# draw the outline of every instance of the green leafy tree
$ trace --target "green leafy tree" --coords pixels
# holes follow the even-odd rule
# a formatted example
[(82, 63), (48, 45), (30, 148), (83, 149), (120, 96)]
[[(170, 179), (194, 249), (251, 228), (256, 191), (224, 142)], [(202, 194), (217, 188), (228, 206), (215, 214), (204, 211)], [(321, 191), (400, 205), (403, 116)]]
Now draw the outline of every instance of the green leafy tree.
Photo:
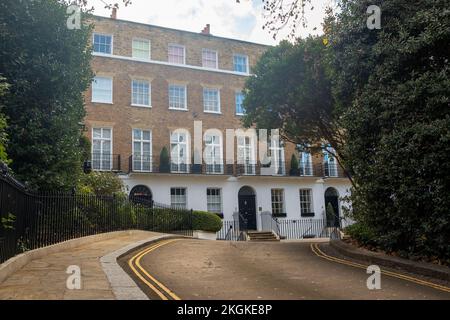
[(78, 181), (77, 187), (78, 191), (84, 194), (94, 194), (98, 196), (106, 196), (116, 194), (122, 194), (124, 190), (123, 182), (115, 173), (109, 172), (102, 172), (94, 171), (88, 174), (82, 174)]
[(168, 149), (164, 146), (161, 151), (160, 156), (160, 171), (163, 172), (169, 172), (170, 170), (170, 161)]
[(10, 140), (7, 147), (7, 152), (12, 161), (12, 167), (19, 179), (36, 188), (45, 189), (69, 189), (74, 186), (81, 169), (81, 150), (79, 146), (79, 139), (81, 135), (80, 124), (84, 117), (84, 93), (87, 89), (92, 78), (90, 66), (91, 54), (87, 45), (90, 39), (91, 27), (83, 24), (81, 29), (67, 29), (67, 6), (55, 0), (5, 0), (0, 3), (0, 72), (10, 85), (9, 91), (0, 99), (4, 106), (3, 111), (8, 120), (7, 132)]
[[(330, 48), (330, 60), (336, 109), (341, 116), (341, 123), (345, 130), (345, 145), (340, 151), (346, 158), (357, 186), (352, 195), (353, 209), (353, 218), (360, 223), (367, 234), (373, 234), (378, 245), (389, 251), (396, 251), (404, 255), (436, 257), (450, 264), (450, 163), (447, 158), (450, 153), (450, 66), (449, 62), (450, 16), (448, 0), (416, 1), (413, 6), (408, 0), (371, 1), (342, 0), (340, 13), (328, 19)], [(381, 29), (369, 30), (366, 25), (367, 16), (366, 11), (370, 4), (378, 5), (382, 11)]]
[(4, 162), (5, 163), (9, 163), (8, 156), (7, 158), (6, 148), (8, 139), (6, 131), (7, 123), (5, 115), (3, 113), (3, 105), (1, 104), (1, 100), (2, 98), (6, 93), (8, 89), (8, 84), (3, 80), (6, 80), (2, 77), (0, 77), (0, 161)]
[(345, 159), (341, 156), (340, 151), (345, 143), (342, 130), (339, 124), (339, 117), (336, 113), (331, 87), (331, 82), (325, 61), (328, 49), (323, 43), (323, 37), (310, 37), (306, 39), (299, 39), (293, 44), (284, 40), (277, 46), (266, 51), (258, 61), (253, 70), (254, 75), (247, 80), (245, 89), (246, 95), (244, 102), (246, 113), (243, 124), (248, 127), (254, 125), (258, 128), (273, 129), (280, 129), (280, 134), (283, 139), (302, 146), (303, 149), (315, 153), (329, 144), (334, 148), (333, 154), (345, 169)]

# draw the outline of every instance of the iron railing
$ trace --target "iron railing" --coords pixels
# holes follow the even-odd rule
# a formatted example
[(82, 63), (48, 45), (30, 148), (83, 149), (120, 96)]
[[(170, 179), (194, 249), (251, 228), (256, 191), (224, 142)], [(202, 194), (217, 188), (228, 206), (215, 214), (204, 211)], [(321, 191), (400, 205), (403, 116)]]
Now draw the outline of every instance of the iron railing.
[(99, 153), (91, 153), (90, 158), (88, 161), (91, 169), (95, 171), (114, 171), (118, 172), (122, 170), (121, 165), (121, 154)]
[(151, 204), (140, 201), (131, 201), (125, 196), (96, 195), (58, 192), (32, 192), (27, 190), (18, 182), (8, 174), (3, 172), (0, 176), (0, 263), (19, 253), (76, 238), (108, 232), (133, 229), (179, 234), (192, 236), (192, 211), (174, 208), (152, 202)]
[[(275, 164), (263, 164), (258, 161), (251, 162), (243, 164), (226, 164), (222, 162), (209, 164), (209, 163), (196, 164), (188, 163), (181, 161), (170, 161), (166, 164), (161, 164), (149, 154), (137, 154), (133, 155), (128, 158), (128, 172), (143, 173), (161, 173), (184, 174), (218, 175), (241, 176), (287, 176), (310, 177), (339, 178), (345, 178), (346, 175), (343, 169), (337, 163), (333, 164), (325, 163), (304, 163), (300, 162), (299, 168), (289, 168), (289, 163), (285, 162), (279, 162)], [(89, 162), (93, 170), (104, 171), (127, 171), (121, 164), (121, 155), (99, 154), (93, 154)]]

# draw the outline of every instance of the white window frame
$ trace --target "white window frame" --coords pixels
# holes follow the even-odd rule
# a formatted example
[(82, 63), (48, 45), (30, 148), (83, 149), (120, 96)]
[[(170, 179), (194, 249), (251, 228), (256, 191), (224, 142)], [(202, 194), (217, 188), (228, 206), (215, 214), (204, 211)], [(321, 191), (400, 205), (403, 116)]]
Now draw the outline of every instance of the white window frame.
[[(269, 146), (271, 157), (271, 167), (273, 170), (274, 175), (286, 175), (285, 160), (285, 152), (284, 148), (281, 144), (281, 141), (278, 141), (278, 146), (277, 143), (277, 138), (271, 138), (270, 148)], [(278, 170), (281, 169), (281, 172)]]
[[(113, 95), (114, 97), (113, 88), (113, 77), (103, 76), (97, 76), (92, 80), (91, 89), (91, 102), (94, 103), (113, 104)], [(94, 97), (94, 84), (97, 80), (98, 79), (106, 79), (110, 80), (110, 89), (111, 93), (110, 95), (110, 99), (106, 101), (96, 100)]]
[[(220, 90), (219, 88), (209, 87), (203, 87), (203, 109), (204, 113), (210, 113), (217, 114), (221, 114), (221, 103)], [(206, 106), (205, 101), (206, 103), (205, 96), (205, 91), (217, 91), (217, 97), (218, 101), (217, 102), (217, 106), (218, 110), (217, 111), (211, 110), (206, 110), (205, 108)]]
[[(105, 33), (94, 32), (92, 36), (92, 52), (96, 54), (105, 55), (113, 55), (114, 51), (114, 36), (113, 34), (109, 34)], [(95, 35), (104, 36), (110, 36), (111, 38), (111, 53), (107, 53), (99, 52), (94, 51), (95, 47), (94, 45), (95, 43)]]
[[(132, 58), (140, 60), (144, 60), (148, 61), (151, 60), (151, 42), (149, 39), (139, 38), (133, 38), (132, 41)], [(148, 57), (144, 58), (140, 57), (137, 57), (134, 55), (135, 51), (134, 45), (135, 41), (146, 42), (148, 43)], [(135, 49), (137, 50), (144, 51), (141, 49)]]
[[(150, 129), (133, 128), (132, 131), (132, 152), (133, 158), (132, 165), (133, 171), (138, 172), (152, 172), (152, 166), (153, 168), (152, 159), (152, 149), (153, 145), (152, 140), (152, 130)], [(149, 143), (150, 145), (150, 151), (148, 156), (149, 160), (149, 169), (144, 171), (143, 166), (144, 168), (145, 157), (144, 153), (143, 148), (144, 143)], [(140, 144), (140, 150), (139, 150), (141, 157), (140, 161), (140, 165), (141, 169), (139, 170), (135, 169), (135, 161), (138, 161), (134, 158), (136, 157), (135, 142), (139, 142)], [(143, 131), (148, 131), (150, 134), (150, 138), (149, 140), (145, 140), (143, 136)], [(135, 129), (140, 131), (140, 139), (136, 139), (134, 133)]]
[[(245, 112), (240, 113), (238, 112), (237, 111), (237, 99), (238, 95), (242, 95), (245, 100), (245, 96), (243, 92), (241, 91), (236, 91), (235, 94), (235, 114), (238, 116), (244, 116), (245, 114)], [(243, 101), (242, 102), (243, 104)], [(243, 106), (242, 107), (243, 109)]]
[[(242, 54), (233, 54), (233, 71), (236, 72), (244, 74), (249, 74), (249, 59), (248, 55)], [(239, 71), (237, 71), (235, 67), (236, 65), (234, 59), (236, 57), (244, 57), (246, 60), (246, 70), (245, 72)]]
[[(170, 190), (170, 201), (171, 207), (173, 206), (177, 208), (186, 209), (188, 208), (188, 204), (187, 189), (186, 187), (171, 187)], [(173, 197), (176, 197), (180, 195), (172, 195), (172, 190), (178, 190), (184, 190), (184, 206), (178, 206), (177, 204), (181, 202), (177, 201), (176, 201), (174, 205)]]
[[(206, 48), (202, 48), (202, 67), (209, 69), (218, 69), (218, 51), (216, 50)], [(214, 53), (215, 55), (215, 66), (213, 67), (207, 66), (205, 65), (205, 61), (212, 61), (205, 58), (205, 54), (207, 54), (208, 53)]]
[[(92, 127), (91, 132), (92, 145), (91, 148), (91, 164), (94, 171), (111, 171), (113, 167), (113, 129), (112, 127)], [(96, 140), (100, 140), (101, 144), (100, 151), (100, 166), (98, 169), (94, 167), (94, 139)], [(109, 168), (103, 168), (103, 156), (108, 154), (103, 152), (103, 141), (109, 141), (110, 143), (110, 154), (109, 152), (110, 160), (110, 164)], [(94, 130), (96, 129), (100, 129), (101, 131), (101, 135), (102, 137), (98, 138), (94, 138)], [(103, 130), (110, 130), (110, 138), (108, 139), (103, 137)]]
[[(302, 188), (300, 189), (299, 190), (300, 209), (300, 215), (302, 216), (309, 213), (309, 214), (313, 213), (314, 215), (314, 210), (313, 203), (314, 205), (313, 196), (313, 192), (311, 188)], [(309, 193), (309, 211), (305, 211), (302, 209), (304, 209), (303, 205), (307, 202), (302, 200), (302, 191), (308, 191)]]
[[(338, 170), (338, 166), (336, 158), (330, 153), (331, 152), (336, 153), (334, 149), (330, 147), (326, 147), (326, 150), (324, 150), (323, 151), (323, 166), (327, 165), (328, 167), (328, 175), (325, 177), (338, 177), (339, 175)], [(329, 152), (327, 150), (331, 151)]]
[[(185, 85), (173, 84), (169, 84), (168, 89), (168, 90), (169, 110), (186, 111), (188, 110), (187, 105), (187, 86)], [(170, 91), (171, 87), (180, 87), (184, 88), (184, 108), (179, 108), (171, 107), (170, 102)]]
[[(137, 107), (141, 107), (150, 108), (152, 107), (151, 96), (152, 96), (151, 91), (152, 88), (151, 85), (150, 81), (146, 80), (138, 79), (132, 79), (131, 84), (131, 106)], [(134, 97), (133, 95), (134, 91), (133, 90), (133, 86), (134, 82), (140, 82), (147, 83), (149, 88), (148, 91), (148, 97), (149, 103), (148, 105), (135, 103), (133, 101)]]
[[(186, 63), (186, 50), (185, 46), (174, 43), (169, 43), (168, 46), (168, 62), (175, 65), (185, 65)], [(171, 62), (170, 59), (170, 50), (169, 50), (171, 46), (174, 47), (178, 47), (183, 49), (183, 62), (181, 63)]]
[(310, 152), (304, 151), (300, 151), (299, 154), (299, 160), (300, 158), (299, 164), (299, 168), (304, 172), (300, 172), (300, 176), (313, 176), (314, 174), (313, 169), (312, 156)]
[[(212, 187), (208, 187), (206, 191), (207, 199), (207, 211), (213, 213), (218, 214), (222, 214), (223, 212), (223, 201), (222, 194), (223, 196), (222, 189), (220, 188)], [(213, 190), (216, 191), (218, 190), (219, 191), (219, 195), (208, 195), (208, 192)], [(218, 206), (221, 208), (217, 211), (215, 210), (211, 210), (210, 206)], [(219, 202), (217, 201), (211, 201), (216, 199), (213, 199), (218, 197), (219, 198)]]
[[(271, 199), (272, 215), (286, 214), (285, 205), (285, 193), (283, 188), (272, 188), (271, 191)], [(281, 204), (281, 208), (279, 205), (277, 209), (281, 211), (279, 212), (275, 212), (274, 208), (274, 204)], [(273, 192), (277, 193), (279, 194), (273, 194), (275, 193)]]
[[(222, 135), (218, 132), (209, 132), (207, 131), (204, 135), (204, 142), (205, 146), (204, 155), (206, 167), (206, 174), (223, 174), (223, 142)], [(214, 137), (218, 138), (218, 143), (214, 143)], [(208, 137), (211, 137), (211, 143), (208, 143)], [(212, 152), (207, 153), (208, 147)], [(217, 147), (219, 151), (218, 156), (216, 153)], [(207, 159), (212, 159), (210, 160)]]
[[(190, 149), (190, 135), (188, 131), (183, 129), (184, 130), (176, 130), (170, 133), (170, 164), (172, 173), (190, 173), (190, 160), (191, 162), (190, 154), (191, 156)], [(181, 148), (179, 147), (180, 143), (186, 145), (186, 152), (185, 156), (181, 160), (180, 153)], [(178, 148), (176, 158), (177, 162), (174, 162), (173, 152), (173, 144), (177, 144)], [(185, 134), (185, 141), (183, 142), (178, 141), (181, 134)], [(177, 142), (173, 142), (172, 137), (175, 133), (177, 137)], [(180, 170), (180, 165), (185, 165), (187, 170)], [(179, 168), (175, 170), (173, 168)]]
[[(238, 165), (244, 165), (244, 175), (256, 175), (256, 159), (255, 136), (244, 135), (235, 137), (237, 140), (237, 155)], [(246, 139), (248, 139), (248, 144), (246, 140)], [(244, 141), (244, 144), (240, 143)]]

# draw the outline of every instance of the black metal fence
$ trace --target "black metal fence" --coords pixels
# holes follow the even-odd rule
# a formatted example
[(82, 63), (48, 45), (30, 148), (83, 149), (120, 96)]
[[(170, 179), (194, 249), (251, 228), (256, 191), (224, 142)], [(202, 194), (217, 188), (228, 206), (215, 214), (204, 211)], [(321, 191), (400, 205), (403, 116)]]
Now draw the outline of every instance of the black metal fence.
[(0, 174), (0, 263), (21, 252), (50, 245), (75, 238), (108, 232), (133, 229), (179, 234), (192, 236), (192, 211), (163, 205), (152, 202), (148, 203), (141, 201), (131, 201), (125, 196), (99, 196), (95, 195), (55, 192), (36, 193), (28, 191), (17, 181), (6, 173)]

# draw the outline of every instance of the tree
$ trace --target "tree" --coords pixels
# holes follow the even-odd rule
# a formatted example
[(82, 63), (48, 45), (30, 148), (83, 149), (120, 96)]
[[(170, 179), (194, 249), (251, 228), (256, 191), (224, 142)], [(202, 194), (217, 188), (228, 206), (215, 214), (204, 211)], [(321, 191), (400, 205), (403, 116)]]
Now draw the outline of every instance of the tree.
[[(341, 12), (331, 19), (329, 33), (333, 87), (337, 112), (342, 115), (341, 123), (345, 130), (345, 145), (340, 151), (347, 159), (346, 165), (351, 169), (354, 180), (358, 186), (352, 194), (353, 218), (373, 234), (379, 246), (389, 251), (397, 251), (405, 255), (436, 257), (450, 264), (450, 163), (447, 158), (450, 153), (450, 68), (449, 64), (450, 14), (448, 2), (443, 0), (417, 1), (413, 7), (410, 2), (400, 0), (378, 1), (364, 1), (348, 0), (342, 1)], [(366, 26), (366, 9), (369, 4), (377, 4), (381, 8), (382, 22), (380, 30), (368, 30)]]
[(83, 24), (81, 29), (69, 30), (67, 26), (66, 6), (55, 0), (38, 0), (34, 1), (16, 0), (4, 0), (0, 4), (0, 74), (5, 77), (10, 86), (8, 91), (0, 100), (4, 106), (3, 111), (8, 119), (7, 132), (10, 140), (7, 148), (8, 154), (12, 160), (11, 166), (18, 178), (28, 183), (31, 187), (43, 189), (69, 189), (75, 186), (77, 177), (81, 170), (81, 151), (79, 145), (81, 130), (80, 124), (84, 117), (84, 93), (90, 84), (92, 77), (90, 66), (91, 52), (87, 46), (90, 38), (91, 27)]
[[(0, 102), (0, 161), (4, 162), (5, 163), (9, 163), (8, 156), (7, 158), (6, 148), (8, 140), (7, 134), (6, 131), (7, 123), (5, 115), (3, 113), (3, 106)], [(5, 81), (5, 78), (1, 77), (0, 78), (0, 100), (1, 102), (1, 98), (5, 95), (8, 90), (9, 86)]]
[[(310, 37), (306, 39), (299, 39), (293, 44), (284, 40), (277, 46), (266, 51), (259, 60), (253, 70), (254, 75), (247, 80), (245, 87), (246, 96), (244, 103), (246, 114), (244, 118), (244, 125), (248, 127), (255, 124), (257, 128), (272, 129), (280, 129), (280, 134), (283, 139), (293, 143), (302, 145), (303, 149), (314, 152), (325, 148), (335, 156), (345, 169), (345, 159), (340, 155), (340, 151), (345, 142), (339, 122), (339, 118), (334, 109), (334, 103), (331, 88), (331, 81), (328, 75), (325, 60), (327, 47), (323, 45), (323, 37)], [(327, 146), (331, 145), (335, 152)]]

